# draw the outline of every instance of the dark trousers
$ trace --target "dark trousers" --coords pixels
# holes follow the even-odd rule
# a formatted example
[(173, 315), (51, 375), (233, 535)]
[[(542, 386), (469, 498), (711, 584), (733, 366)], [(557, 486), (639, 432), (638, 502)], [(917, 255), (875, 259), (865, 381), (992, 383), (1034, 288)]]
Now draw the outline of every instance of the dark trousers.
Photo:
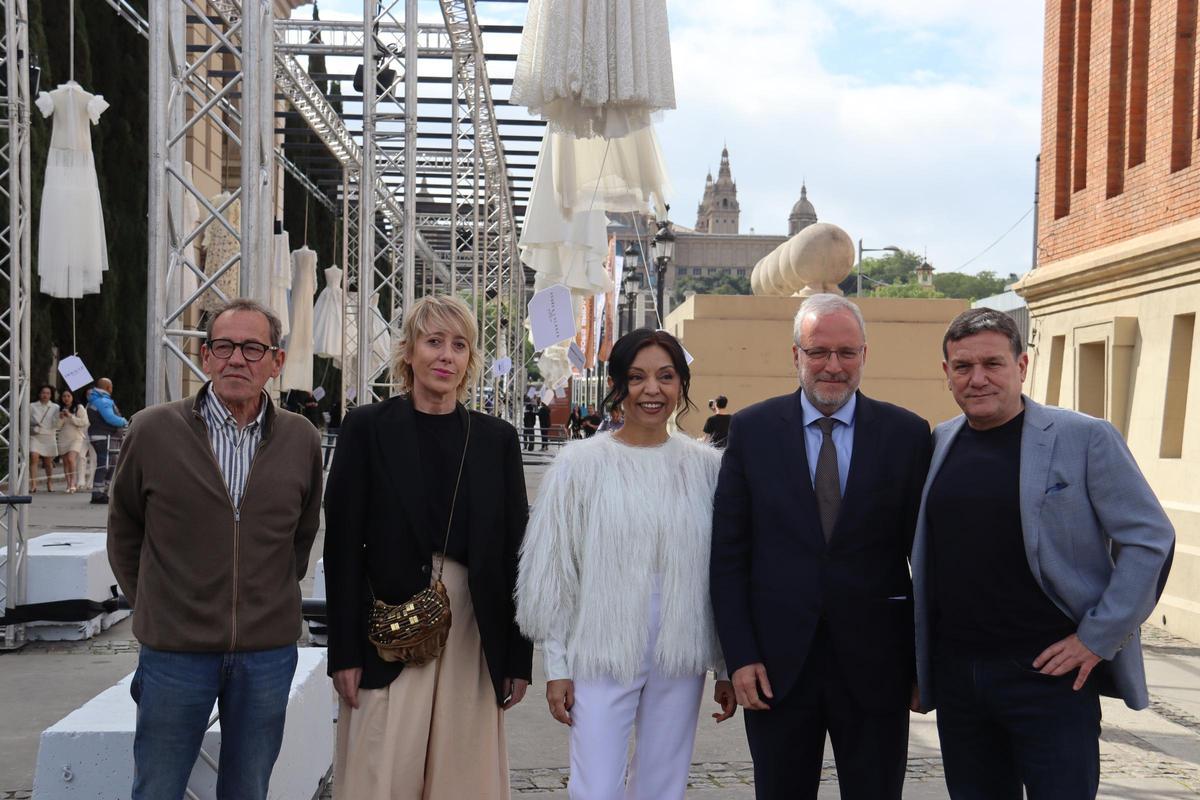
[(1099, 778), (1099, 741), (1101, 714), (1094, 678), (1078, 692), (1072, 690), (1076, 672), (1059, 677), (1044, 676), (1031, 667), (1035, 654), (1020, 658), (971, 658), (946, 653), (935, 660), (934, 690), (937, 703), (937, 722), (948, 790), (952, 800), (1021, 800), (1023, 785), (1029, 800), (1091, 800), (1097, 796)]
[(525, 449), (530, 451), (534, 450), (534, 442), (535, 428), (537, 421), (536, 415), (532, 414), (525, 414), (523, 417), (523, 434)]
[(104, 436), (90, 441), (96, 453), (96, 467), (94, 472), (92, 492), (94, 497), (102, 497), (107, 496), (115, 464), (110, 463), (110, 437)]
[(842, 800), (900, 800), (907, 762), (909, 711), (905, 707), (883, 712), (863, 710), (854, 698), (842, 671), (838, 668), (829, 637), (822, 629), (818, 631), (802, 674), (787, 696), (772, 701), (770, 711), (745, 711), (745, 726), (753, 763), (757, 800), (814, 800), (818, 796), (826, 734), (832, 742)]

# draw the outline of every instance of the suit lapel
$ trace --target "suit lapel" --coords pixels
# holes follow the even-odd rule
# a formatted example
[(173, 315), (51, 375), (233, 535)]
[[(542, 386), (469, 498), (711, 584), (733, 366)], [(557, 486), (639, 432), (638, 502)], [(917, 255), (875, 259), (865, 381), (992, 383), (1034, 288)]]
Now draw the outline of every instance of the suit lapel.
[(865, 506), (858, 500), (870, 492), (872, 473), (877, 463), (877, 453), (879, 449), (882, 432), (877, 429), (877, 416), (873, 401), (859, 393), (856, 400), (853, 437), (849, 472), (831, 542), (836, 543), (847, 516), (854, 508)]
[[(417, 441), (415, 418), (411, 401), (405, 396), (392, 401), (392, 408), (381, 417), (380, 436), (377, 443), (381, 448), (388, 478), (414, 532), (422, 531), (428, 526), (427, 501)], [(424, 542), (426, 537), (418, 536), (416, 540)]]
[(1039, 561), (1037, 557), (1041, 514), (1056, 435), (1052, 428), (1052, 422), (1042, 411), (1042, 407), (1025, 397), (1025, 414), (1021, 437), (1019, 498), (1023, 538), (1028, 562), (1036, 581), (1041, 587), (1042, 581)]
[[(807, 455), (802, 409), (799, 389), (793, 397), (793, 401), (787, 405), (783, 418), (786, 426), (780, 441), (787, 444), (783, 449), (785, 462), (780, 478), (786, 484), (785, 489), (788, 493), (799, 490), (800, 509), (797, 516), (801, 523), (801, 534), (814, 536), (823, 543), (823, 539)], [(810, 524), (804, 524), (803, 520), (808, 520)]]

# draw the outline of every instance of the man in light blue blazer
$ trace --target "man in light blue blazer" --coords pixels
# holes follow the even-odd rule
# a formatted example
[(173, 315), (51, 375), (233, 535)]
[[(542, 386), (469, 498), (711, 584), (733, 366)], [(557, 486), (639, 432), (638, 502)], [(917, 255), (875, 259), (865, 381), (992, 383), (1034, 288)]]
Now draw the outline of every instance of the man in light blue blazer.
[(1121, 697), (1131, 709), (1146, 708), (1148, 697), (1138, 630), (1160, 596), (1174, 549), (1174, 530), (1120, 435), (1108, 422), (1072, 411), (1039, 405), (1020, 392), (1028, 362), (1018, 329), (1007, 315), (987, 309), (970, 309), (951, 322), (942, 344), (948, 385), (964, 414), (935, 428), (932, 462), (924, 489), (912, 554), (920, 711), (936, 708), (947, 784), (953, 800), (1021, 800), (1023, 786), (1030, 800), (1094, 799), (1099, 781), (1100, 694)]

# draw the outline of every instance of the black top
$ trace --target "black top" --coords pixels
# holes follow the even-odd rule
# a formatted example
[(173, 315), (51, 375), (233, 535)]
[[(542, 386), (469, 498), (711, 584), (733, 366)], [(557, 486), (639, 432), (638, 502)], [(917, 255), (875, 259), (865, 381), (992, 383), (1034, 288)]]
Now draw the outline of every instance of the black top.
[[(395, 604), (429, 587), (433, 554), (426, 541), (429, 525), (429, 492), (435, 487), (420, 454), (416, 415), (408, 396), (358, 406), (345, 416), (326, 485), (324, 558), (328, 613), (328, 671), (362, 667), (361, 688), (383, 688), (396, 678), (405, 665), (382, 660), (367, 639), (367, 618), (371, 603), (368, 580), (378, 598)], [(517, 431), (505, 421), (458, 406), (456, 413), (464, 430), (470, 413), (470, 444), (456, 516), (463, 515), (467, 528), (467, 578), (472, 606), (497, 703), (502, 703), (504, 678), (531, 679), (533, 646), (516, 626), (513, 596), (516, 583), (518, 555), (529, 510)]]
[(428, 545), (433, 552), (441, 552), (445, 545), (445, 555), (462, 564), (467, 564), (468, 534), (465, 490), (460, 488), (451, 531), (447, 543), (446, 531), (464, 444), (464, 426), (458, 413), (438, 414), (427, 414), (414, 409), (418, 448), (426, 492), (430, 526), (424, 533), (428, 538)]
[(1026, 555), (1022, 531), (1019, 490), (1022, 413), (1004, 425), (981, 431), (963, 426), (929, 490), (926, 511), (931, 538), (936, 646), (964, 654), (1027, 657), (1038, 654), (1047, 646), (1075, 632), (1076, 626), (1044, 593), (1034, 579)]
[(708, 434), (712, 444), (720, 448), (724, 448), (727, 440), (731, 417), (729, 414), (714, 414), (707, 419), (703, 429), (703, 433)]

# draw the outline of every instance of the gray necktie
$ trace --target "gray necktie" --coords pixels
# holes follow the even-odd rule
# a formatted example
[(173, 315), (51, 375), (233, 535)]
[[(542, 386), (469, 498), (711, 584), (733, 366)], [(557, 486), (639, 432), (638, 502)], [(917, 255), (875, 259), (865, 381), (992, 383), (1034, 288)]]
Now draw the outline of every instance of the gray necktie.
[(829, 542), (833, 532), (842, 498), (836, 449), (831, 433), (837, 421), (830, 417), (822, 417), (816, 421), (822, 432), (822, 441), (817, 460), (814, 482), (814, 489), (818, 505), (825, 541)]

